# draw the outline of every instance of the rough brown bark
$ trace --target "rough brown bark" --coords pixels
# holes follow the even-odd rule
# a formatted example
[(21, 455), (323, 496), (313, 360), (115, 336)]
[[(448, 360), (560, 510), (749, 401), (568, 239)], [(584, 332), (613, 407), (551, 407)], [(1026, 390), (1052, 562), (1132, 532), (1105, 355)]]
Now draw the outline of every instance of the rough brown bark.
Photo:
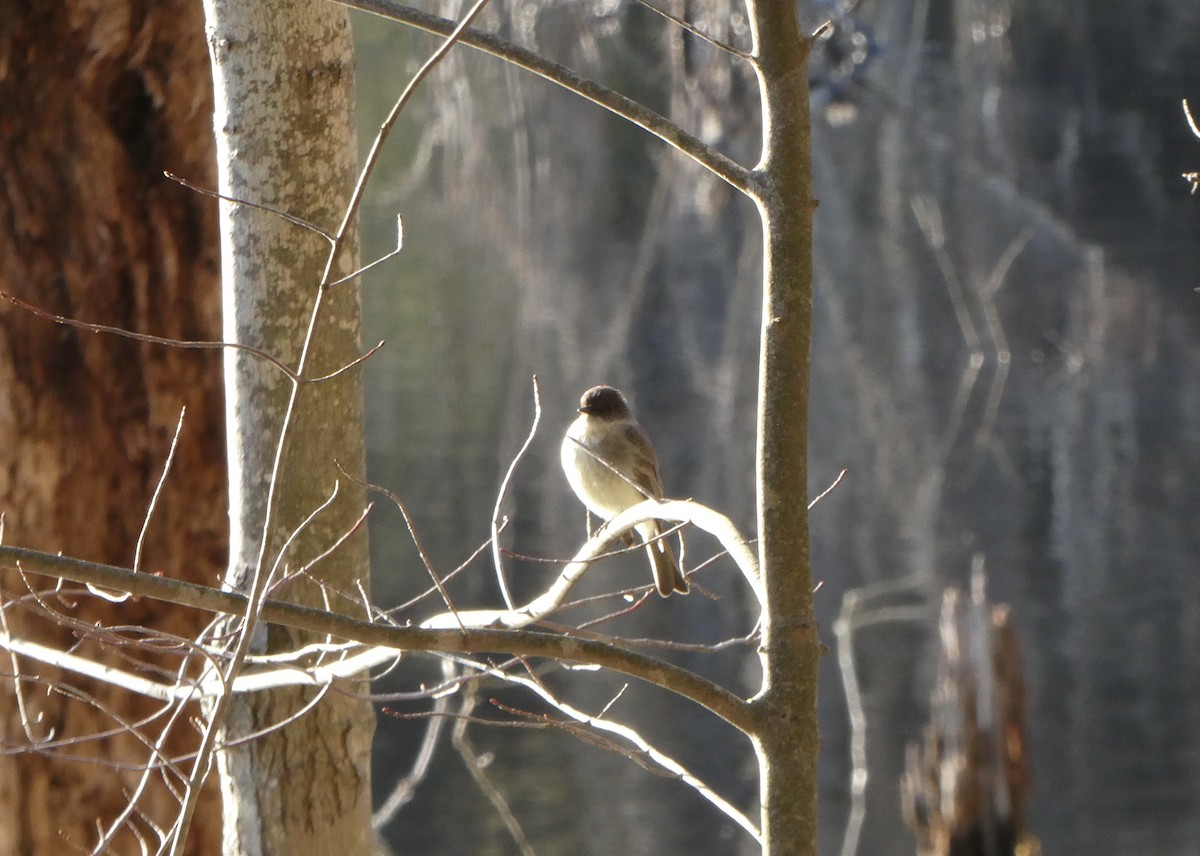
[[(211, 88), (201, 6), (191, 0), (68, 0), (9, 3), (0, 24), (0, 290), (61, 315), (170, 337), (218, 339), (220, 326), (215, 204), (163, 178), (165, 168), (207, 185), (214, 185)], [(219, 353), (166, 348), (60, 326), (5, 303), (0, 306), (0, 507), (6, 514), (5, 541), (128, 566), (146, 507), (163, 465), (181, 406), (189, 408), (181, 442), (145, 545), (142, 568), (211, 584), (225, 567), (226, 522)], [(0, 755), (0, 853), (57, 854), (95, 841), (95, 822), (109, 820), (124, 805), (137, 771), (116, 769), (110, 762), (143, 763), (147, 752), (130, 738), (81, 743), (57, 753)], [(186, 636), (196, 635), (201, 614), (154, 602), (112, 604), (86, 597), (58, 604), (78, 619), (155, 627)], [(30, 690), (28, 700), (58, 737), (87, 735), (114, 726), (110, 717), (77, 701)], [(75, 638), (26, 608), (7, 612), (13, 631), (62, 646)], [(0, 734), (6, 751), (25, 741), (11, 681), (0, 677)], [(193, 828), (190, 853), (216, 853), (220, 811), (209, 801)], [(112, 689), (71, 679), (113, 710), (134, 719), (154, 706)], [(176, 802), (159, 788), (138, 803), (155, 822), (169, 824)], [(182, 754), (195, 734), (184, 724), (168, 747), (169, 754)], [(4, 595), (12, 597), (20, 580), (6, 572)], [(134, 852), (132, 837), (118, 842), (120, 852)], [(24, 673), (54, 674), (22, 663)], [(6, 656), (0, 671), (12, 671)]]

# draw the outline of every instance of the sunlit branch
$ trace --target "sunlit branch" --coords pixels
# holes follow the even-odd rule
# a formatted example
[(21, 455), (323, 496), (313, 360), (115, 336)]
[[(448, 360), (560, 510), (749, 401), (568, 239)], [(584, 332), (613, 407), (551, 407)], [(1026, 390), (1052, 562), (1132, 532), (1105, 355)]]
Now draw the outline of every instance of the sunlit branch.
[(1200, 138), (1200, 126), (1198, 126), (1189, 106), (1187, 99), (1183, 99), (1182, 102), (1183, 108), (1188, 125), (1194, 135), (1198, 138)]
[(397, 214), (397, 242), (395, 247), (392, 251), (345, 276), (330, 283), (328, 287), (332, 288), (358, 277), (377, 266), (382, 264), (401, 253), (403, 249), (404, 228), (402, 215)]
[(596, 716), (590, 715), (558, 698), (541, 681), (499, 670), (490, 669), (486, 672), (499, 680), (516, 684), (532, 692), (573, 720), (600, 731), (615, 735), (635, 747), (644, 756), (637, 759), (638, 763), (673, 776), (695, 791), (743, 829), (761, 844), (761, 835), (757, 827), (739, 810), (673, 758), (660, 751), (631, 727), (603, 718), (609, 707)]
[(454, 616), (436, 616), (423, 622), (424, 627), (447, 627), (452, 620), (460, 620), (471, 626), (499, 626), (517, 628), (528, 626), (562, 605), (568, 593), (594, 560), (604, 554), (608, 545), (616, 538), (648, 520), (657, 520), (693, 524), (718, 538), (739, 568), (761, 605), (763, 598), (756, 557), (728, 517), (697, 503), (689, 501), (648, 499), (629, 508), (609, 520), (589, 539), (546, 591), (525, 605), (515, 610), (482, 610), (460, 611)]
[[(488, 651), (555, 659), (604, 667), (654, 683), (698, 703), (745, 732), (755, 725), (747, 701), (708, 679), (615, 642), (604, 642), (527, 629), (518, 631), (488, 627), (440, 629), (374, 623), (297, 604), (266, 600), (259, 611), (259, 620), (357, 642), (373, 648), (339, 662), (308, 670), (285, 681), (278, 675), (271, 676), (274, 685), (309, 683), (313, 684), (357, 674), (364, 669), (391, 660), (403, 652), (466, 653)], [(246, 615), (250, 599), (239, 593), (72, 558), (15, 547), (0, 547), (0, 567), (19, 568), (24, 571), (125, 590), (135, 595), (226, 614)], [(162, 688), (142, 679), (130, 683), (153, 697), (164, 697)], [(0, 635), (0, 648), (31, 643)], [(240, 675), (230, 686), (241, 691), (252, 675)], [(85, 667), (100, 677), (108, 668), (88, 662)], [(74, 660), (60, 659), (53, 661), (80, 665)], [(660, 508), (666, 510), (677, 503), (664, 503)]]

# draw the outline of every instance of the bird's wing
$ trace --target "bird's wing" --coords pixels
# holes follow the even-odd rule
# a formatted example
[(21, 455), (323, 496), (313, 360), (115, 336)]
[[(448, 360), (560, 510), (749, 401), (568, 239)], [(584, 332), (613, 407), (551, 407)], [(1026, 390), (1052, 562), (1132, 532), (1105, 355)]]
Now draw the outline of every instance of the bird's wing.
[(664, 493), (658, 470), (656, 455), (647, 435), (640, 425), (632, 424), (625, 428), (625, 435), (630, 445), (635, 451), (632, 464), (632, 472), (628, 473), (629, 478), (652, 498), (661, 499)]

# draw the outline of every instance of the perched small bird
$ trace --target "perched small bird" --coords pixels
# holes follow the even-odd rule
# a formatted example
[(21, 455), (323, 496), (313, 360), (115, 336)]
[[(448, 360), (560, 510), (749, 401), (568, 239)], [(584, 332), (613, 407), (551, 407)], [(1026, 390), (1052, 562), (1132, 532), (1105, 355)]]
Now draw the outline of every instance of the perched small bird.
[[(580, 399), (579, 415), (568, 429), (561, 448), (561, 460), (568, 482), (577, 496), (590, 511), (605, 520), (648, 498), (662, 499), (663, 491), (655, 453), (647, 434), (634, 418), (622, 392), (610, 386), (600, 385), (587, 390)], [(659, 521), (649, 520), (636, 527), (649, 555), (658, 593), (665, 598), (673, 592), (688, 593), (689, 586), (666, 539), (660, 537), (662, 530)], [(628, 544), (636, 543), (631, 532), (624, 536)]]

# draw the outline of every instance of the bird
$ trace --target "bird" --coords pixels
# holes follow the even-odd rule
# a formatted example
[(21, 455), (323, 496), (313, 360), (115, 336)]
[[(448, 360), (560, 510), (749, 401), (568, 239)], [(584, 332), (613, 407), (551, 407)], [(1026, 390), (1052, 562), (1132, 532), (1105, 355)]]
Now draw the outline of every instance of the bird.
[[(561, 461), (568, 483), (588, 510), (607, 521), (622, 511), (648, 498), (662, 499), (664, 494), (655, 452), (647, 434), (635, 419), (624, 395), (613, 386), (600, 385), (589, 388), (580, 398), (577, 417), (568, 428), (561, 447)], [(646, 548), (659, 595), (666, 598), (674, 592), (687, 594), (689, 587), (657, 520), (648, 520), (635, 527)], [(628, 544), (636, 544), (631, 531), (624, 536)]]

